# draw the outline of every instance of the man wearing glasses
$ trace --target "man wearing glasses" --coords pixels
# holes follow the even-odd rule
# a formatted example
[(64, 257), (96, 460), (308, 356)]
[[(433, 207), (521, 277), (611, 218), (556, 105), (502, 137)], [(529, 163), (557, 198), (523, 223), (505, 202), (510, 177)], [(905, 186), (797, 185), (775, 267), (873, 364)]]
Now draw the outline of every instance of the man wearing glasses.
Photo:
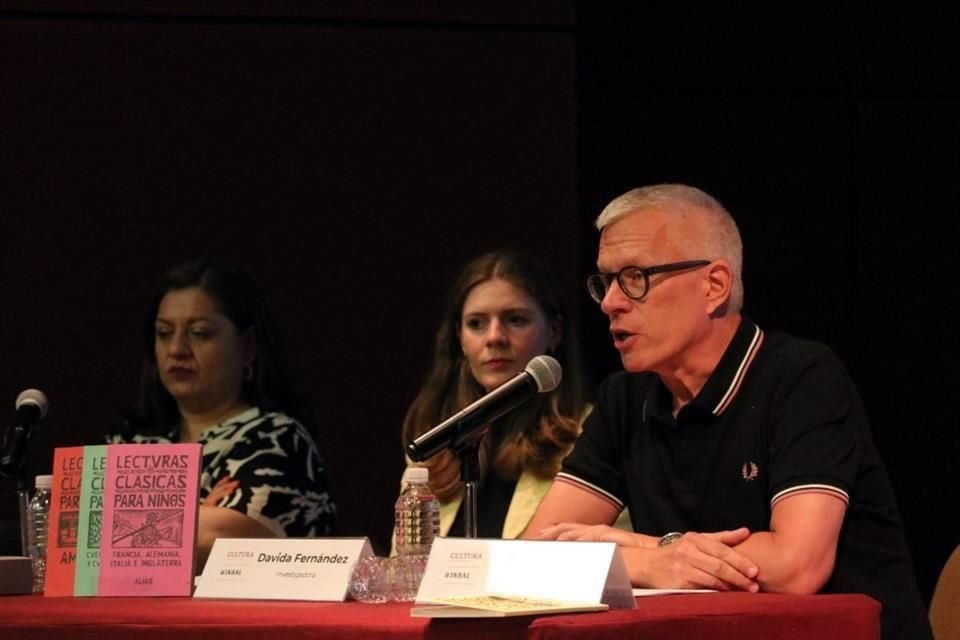
[[(891, 487), (875, 447), (858, 393), (835, 355), (824, 345), (764, 331), (743, 315), (742, 248), (739, 231), (727, 211), (707, 193), (685, 185), (657, 185), (633, 190), (612, 201), (596, 220), (601, 232), (597, 273), (588, 279), (588, 290), (609, 319), (611, 337), (626, 369), (603, 382), (582, 434), (527, 529), (526, 538), (615, 541), (620, 545), (633, 583), (638, 586), (803, 593), (856, 592), (869, 594), (883, 604), (883, 638), (932, 638), (915, 579)], [(635, 534), (609, 527), (624, 507), (629, 508)]]

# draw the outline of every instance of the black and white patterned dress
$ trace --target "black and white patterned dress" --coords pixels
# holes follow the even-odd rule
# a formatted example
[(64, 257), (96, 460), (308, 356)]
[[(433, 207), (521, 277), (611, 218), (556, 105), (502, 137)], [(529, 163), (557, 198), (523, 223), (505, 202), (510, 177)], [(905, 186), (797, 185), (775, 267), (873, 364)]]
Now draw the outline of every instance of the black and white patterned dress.
[[(264, 412), (254, 407), (224, 422), (204, 429), (199, 440), (202, 445), (202, 465), (200, 483), (200, 500), (205, 499), (217, 482), (226, 477), (239, 481), (239, 487), (218, 502), (217, 506), (233, 509), (259, 522), (280, 537), (307, 537), (327, 535), (332, 532), (336, 514), (335, 505), (329, 493), (326, 469), (312, 438), (303, 426), (291, 417), (279, 412)], [(180, 441), (177, 428), (165, 435), (134, 434), (130, 438), (115, 433), (108, 436), (108, 443), (166, 443)]]

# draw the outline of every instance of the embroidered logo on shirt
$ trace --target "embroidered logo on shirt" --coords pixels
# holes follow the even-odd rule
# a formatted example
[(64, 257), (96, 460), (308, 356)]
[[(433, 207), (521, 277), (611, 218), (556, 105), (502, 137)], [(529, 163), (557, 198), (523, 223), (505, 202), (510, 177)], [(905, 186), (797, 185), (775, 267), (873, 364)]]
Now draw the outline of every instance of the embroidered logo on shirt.
[(757, 464), (753, 462), (748, 462), (743, 464), (741, 471), (743, 479), (749, 482), (755, 480), (759, 474), (759, 470)]

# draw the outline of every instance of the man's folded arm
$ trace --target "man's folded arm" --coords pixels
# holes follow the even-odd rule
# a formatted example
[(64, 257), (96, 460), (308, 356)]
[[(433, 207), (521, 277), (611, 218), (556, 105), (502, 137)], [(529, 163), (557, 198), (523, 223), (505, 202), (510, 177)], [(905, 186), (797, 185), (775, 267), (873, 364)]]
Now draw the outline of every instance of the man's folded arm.
[(809, 492), (795, 494), (774, 503), (769, 531), (753, 533), (748, 539), (735, 547), (736, 551), (751, 559), (759, 568), (757, 579), (763, 591), (802, 594), (816, 593), (826, 584), (833, 572), (839, 536), (847, 506), (846, 501), (834, 492)]
[(521, 537), (528, 539), (539, 539), (542, 532), (550, 527), (563, 523), (576, 523), (584, 525), (610, 525), (615, 521), (622, 509), (622, 505), (618, 505), (610, 498), (591, 491), (581, 485), (564, 480), (562, 476), (557, 476)]
[(750, 533), (745, 529), (688, 536), (680, 543), (658, 548), (656, 536), (627, 532), (611, 527), (622, 507), (615, 499), (601, 491), (595, 491), (575, 480), (569, 481), (561, 475), (553, 483), (523, 535), (525, 539), (570, 540), (594, 540), (615, 542), (621, 546), (632, 584), (639, 586), (695, 588), (702, 587), (729, 590), (735, 589), (755, 591), (758, 587), (754, 579), (757, 570), (753, 562), (731, 547), (745, 540)]

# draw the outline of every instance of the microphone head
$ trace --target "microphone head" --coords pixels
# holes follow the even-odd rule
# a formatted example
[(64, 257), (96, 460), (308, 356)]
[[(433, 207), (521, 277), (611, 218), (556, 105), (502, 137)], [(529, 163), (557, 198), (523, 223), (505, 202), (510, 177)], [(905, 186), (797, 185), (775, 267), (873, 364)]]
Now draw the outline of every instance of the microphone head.
[(30, 406), (35, 407), (39, 412), (39, 417), (43, 418), (46, 414), (48, 410), (48, 400), (45, 394), (41, 391), (37, 389), (28, 389), (21, 392), (17, 397), (15, 406), (18, 413), (23, 407)]
[(554, 390), (560, 383), (562, 379), (562, 369), (560, 364), (555, 358), (545, 355), (534, 357), (526, 366), (525, 371), (531, 375), (535, 382), (540, 393), (545, 393)]

